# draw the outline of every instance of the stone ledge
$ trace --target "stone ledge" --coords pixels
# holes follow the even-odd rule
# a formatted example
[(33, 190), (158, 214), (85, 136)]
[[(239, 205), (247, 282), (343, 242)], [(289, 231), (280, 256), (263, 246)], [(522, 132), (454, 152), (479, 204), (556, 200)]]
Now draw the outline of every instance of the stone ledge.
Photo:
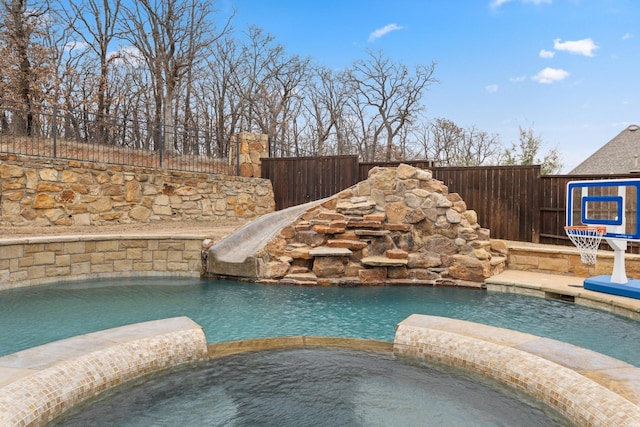
[(325, 257), (338, 256), (350, 256), (352, 253), (352, 251), (346, 248), (338, 247), (330, 247), (324, 246), (322, 247), (318, 247), (309, 249), (309, 255), (316, 257), (320, 257), (327, 256)]
[(368, 257), (362, 258), (361, 263), (366, 266), (383, 266), (390, 267), (407, 265), (409, 260), (405, 258), (401, 259), (390, 258), (382, 256), (370, 256)]
[(121, 241), (128, 240), (165, 240), (198, 239), (203, 239), (207, 237), (208, 233), (203, 231), (202, 233), (177, 234), (165, 233), (115, 234), (76, 235), (63, 235), (13, 238), (0, 238), (0, 246), (6, 246), (20, 244), (40, 244), (53, 243), (76, 242), (88, 242), (106, 240), (104, 241), (115, 240)]
[(141, 323), (79, 336), (33, 348), (0, 358), (0, 425), (45, 425), (76, 405), (93, 397), (110, 388), (139, 377), (173, 367), (203, 361), (208, 357), (206, 339), (201, 327), (186, 317), (167, 319)]
[(604, 426), (624, 426), (640, 425), (640, 369), (612, 358), (568, 344), (527, 334), (470, 322), (425, 315), (412, 315), (398, 325), (394, 342), (394, 355), (451, 366), (484, 376), (532, 397), (552, 408), (577, 425)]

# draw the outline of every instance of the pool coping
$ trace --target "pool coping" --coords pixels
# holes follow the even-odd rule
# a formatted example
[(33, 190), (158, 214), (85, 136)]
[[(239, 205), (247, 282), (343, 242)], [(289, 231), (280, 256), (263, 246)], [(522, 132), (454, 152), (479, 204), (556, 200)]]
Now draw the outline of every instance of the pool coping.
[(184, 365), (204, 361), (208, 358), (205, 335), (201, 327), (187, 317), (178, 317), (129, 325), (65, 339), (0, 357), (0, 426), (42, 426), (60, 416), (73, 407), (113, 387), (146, 375)]
[(394, 342), (394, 354), (400, 357), (426, 361), (456, 368), (487, 378), (541, 401), (578, 425), (601, 426), (640, 426), (640, 368), (602, 354), (566, 343), (529, 334), (456, 319), (414, 314), (399, 324)]

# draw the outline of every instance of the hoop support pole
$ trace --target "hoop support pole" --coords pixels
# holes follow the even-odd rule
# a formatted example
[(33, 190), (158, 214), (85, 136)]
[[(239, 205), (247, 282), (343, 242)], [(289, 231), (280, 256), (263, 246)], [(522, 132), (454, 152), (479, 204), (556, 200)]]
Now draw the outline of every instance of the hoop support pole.
[(606, 240), (608, 244), (614, 251), (614, 261), (612, 273), (611, 278), (611, 282), (614, 283), (624, 284), (628, 283), (628, 279), (626, 275), (625, 262), (625, 254), (627, 247), (627, 240), (624, 239), (608, 238)]

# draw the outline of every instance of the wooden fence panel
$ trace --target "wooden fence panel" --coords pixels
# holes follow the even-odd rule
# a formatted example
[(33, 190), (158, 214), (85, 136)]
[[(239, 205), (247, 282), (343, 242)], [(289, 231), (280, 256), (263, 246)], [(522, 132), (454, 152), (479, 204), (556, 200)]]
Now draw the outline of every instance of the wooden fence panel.
[[(479, 224), (490, 229), (492, 237), (501, 239), (538, 242), (539, 230), (539, 189), (540, 166), (534, 166), (433, 168), (431, 161), (415, 161), (405, 163), (432, 170), (435, 178), (441, 180), (449, 187), (449, 191), (459, 193), (469, 208), (477, 211)], [(367, 178), (369, 170), (376, 166), (396, 166), (402, 162), (381, 163), (358, 163), (357, 156), (338, 156), (315, 158), (287, 158), (263, 159), (262, 170), (262, 177), (272, 180), (277, 210), (330, 196), (350, 186)]]
[(278, 210), (331, 196), (358, 182), (358, 156), (334, 156), (330, 157), (262, 158), (261, 177), (272, 180), (276, 209)]
[(465, 201), (468, 208), (477, 212), (479, 225), (491, 230), (492, 238), (533, 242), (537, 241), (539, 233), (538, 189), (540, 173), (540, 166), (505, 166), (503, 167), (470, 167), (448, 168), (433, 168), (434, 177), (447, 185), (450, 193), (458, 193)]

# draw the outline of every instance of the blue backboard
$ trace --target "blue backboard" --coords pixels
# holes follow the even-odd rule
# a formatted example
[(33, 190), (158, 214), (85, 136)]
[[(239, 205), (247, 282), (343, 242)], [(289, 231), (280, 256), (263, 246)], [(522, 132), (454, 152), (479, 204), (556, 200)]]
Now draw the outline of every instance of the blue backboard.
[(640, 179), (611, 179), (607, 180), (592, 180), (572, 181), (567, 184), (566, 226), (593, 225), (606, 226), (605, 238), (617, 238), (632, 241), (640, 241), (638, 198), (640, 191)]

